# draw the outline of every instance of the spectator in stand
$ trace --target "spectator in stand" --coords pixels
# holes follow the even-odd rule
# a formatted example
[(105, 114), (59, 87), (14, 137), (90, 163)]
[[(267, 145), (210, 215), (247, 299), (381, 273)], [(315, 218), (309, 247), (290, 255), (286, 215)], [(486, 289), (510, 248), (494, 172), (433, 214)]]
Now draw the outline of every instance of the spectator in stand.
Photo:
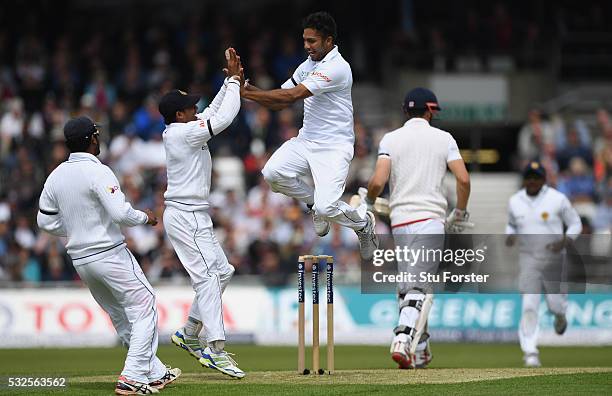
[(161, 134), (165, 128), (164, 120), (158, 109), (156, 97), (150, 95), (146, 98), (142, 107), (141, 107), (134, 113), (133, 124), (137, 135), (145, 142), (156, 137), (161, 137)]
[(520, 129), (518, 140), (518, 147), (520, 163), (518, 167), (523, 168), (528, 161), (536, 159), (543, 150), (546, 144), (554, 144), (555, 140), (555, 132), (546, 115), (542, 113), (539, 109), (531, 109), (528, 116), (528, 122)]
[(11, 151), (13, 147), (13, 142), (18, 143), (22, 140), (23, 132), (25, 124), (25, 118), (23, 106), (23, 101), (19, 98), (13, 98), (8, 103), (8, 110), (2, 117), (0, 121), (0, 160), (6, 157)]
[(595, 208), (594, 202), (596, 189), (595, 180), (586, 163), (581, 157), (575, 157), (570, 160), (568, 174), (560, 179), (557, 189), (568, 197), (579, 214), (587, 216), (591, 218), (594, 216)]
[[(557, 161), (559, 166), (559, 170), (562, 172), (568, 169), (571, 158), (580, 158), (584, 160), (589, 167), (593, 167), (593, 157), (590, 139), (586, 142), (581, 138), (584, 133), (579, 135), (578, 128), (571, 128), (567, 134), (567, 142), (561, 150), (557, 154)], [(586, 133), (588, 136), (588, 129)]]

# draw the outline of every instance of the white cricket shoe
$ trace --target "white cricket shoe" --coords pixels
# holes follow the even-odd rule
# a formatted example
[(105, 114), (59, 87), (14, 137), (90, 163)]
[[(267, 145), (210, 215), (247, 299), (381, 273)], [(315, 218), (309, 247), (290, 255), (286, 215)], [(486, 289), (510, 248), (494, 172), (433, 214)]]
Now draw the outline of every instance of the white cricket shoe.
[(524, 357), (524, 361), (525, 367), (534, 368), (541, 367), (541, 365), (538, 354), (536, 353), (532, 353), (530, 354), (526, 354)]
[(421, 351), (417, 351), (413, 357), (414, 367), (419, 369), (426, 368), (433, 358), (431, 351), (429, 342), (427, 340), (426, 348)]
[(555, 331), (558, 335), (562, 335), (566, 331), (568, 323), (564, 314), (557, 314), (556, 316), (555, 314), (554, 327)]
[(225, 351), (218, 353), (213, 352), (210, 347), (206, 347), (203, 352), (202, 357), (198, 360), (203, 366), (217, 370), (225, 374), (235, 378), (243, 378), (246, 374), (241, 369), (237, 367), (237, 363), (231, 358), (231, 354)]
[(186, 351), (195, 358), (199, 360), (202, 356), (203, 351), (205, 346), (202, 346), (198, 337), (188, 336), (185, 332), (183, 327), (174, 333), (171, 337), (171, 341), (176, 345), (180, 347)]
[(409, 369), (413, 368), (413, 361), (409, 352), (409, 344), (401, 341), (394, 341), (391, 346), (391, 351), (390, 349), (392, 360), (397, 363), (400, 369)]
[(161, 391), (167, 385), (171, 383), (177, 379), (181, 375), (182, 371), (178, 368), (172, 368), (167, 365), (167, 370), (165, 374), (159, 379), (149, 383), (148, 385)]
[(361, 230), (356, 232), (359, 239), (360, 247), (360, 252), (362, 259), (367, 260), (373, 259), (374, 250), (378, 248), (379, 244), (378, 238), (375, 232), (375, 216), (371, 211), (367, 211), (368, 222), (365, 227)]
[(316, 233), (319, 237), (323, 237), (327, 235), (329, 232), (331, 227), (329, 221), (325, 220), (324, 218), (320, 216), (315, 213), (314, 209), (311, 209), (311, 212), (313, 220), (314, 225), (314, 229)]

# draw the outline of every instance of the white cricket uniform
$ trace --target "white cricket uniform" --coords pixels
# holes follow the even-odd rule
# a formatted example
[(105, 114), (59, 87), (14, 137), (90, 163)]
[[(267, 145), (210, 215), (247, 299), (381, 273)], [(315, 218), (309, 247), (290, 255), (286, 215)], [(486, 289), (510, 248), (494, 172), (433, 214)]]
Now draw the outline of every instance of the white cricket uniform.
[(117, 179), (109, 167), (105, 166), (93, 155), (86, 153), (72, 153), (67, 161), (59, 165), (47, 178), (39, 202), (38, 224), (40, 228), (54, 235), (67, 237), (67, 250), (80, 277), (89, 288), (93, 297), (108, 314), (121, 340), (129, 348), (122, 375), (134, 381), (149, 383), (162, 377), (166, 372), (166, 367), (156, 356), (158, 343), (157, 316), (154, 291), (132, 254), (126, 246), (119, 226), (133, 226), (147, 223), (147, 216), (144, 212), (135, 210), (125, 200)]
[[(389, 201), (392, 230), (396, 246), (418, 249), (444, 249), (444, 226), (447, 204), (442, 185), (448, 162), (462, 159), (455, 139), (447, 132), (431, 126), (428, 121), (422, 118), (412, 118), (401, 127), (384, 135), (380, 142), (378, 156), (391, 159), (390, 186), (390, 197)], [(431, 293), (430, 286), (423, 282), (406, 283), (398, 284), (398, 294), (404, 298), (399, 301), (401, 308), (397, 325), (414, 328), (420, 311), (410, 306), (401, 307), (402, 301), (424, 300), (424, 292)], [(420, 272), (436, 273), (439, 265), (438, 261), (433, 260), (427, 261), (422, 260), (415, 263), (398, 262), (398, 272), (416, 273), (417, 279)], [(406, 334), (397, 334), (394, 341), (406, 342)], [(426, 342), (420, 342), (416, 351), (423, 351), (426, 347)]]
[(164, 195), (166, 207), (163, 218), (165, 230), (181, 262), (189, 274), (196, 295), (190, 309), (189, 316), (203, 324), (202, 336), (207, 342), (225, 340), (222, 305), (222, 292), (233, 275), (234, 269), (229, 263), (213, 231), (213, 224), (207, 212), (211, 181), (212, 162), (207, 143), (211, 138), (226, 129), (231, 123), (240, 109), (240, 88), (238, 80), (226, 79), (225, 83), (208, 108), (196, 116), (198, 120), (185, 123), (173, 123), (167, 126), (162, 135), (166, 152), (168, 188)]
[[(298, 136), (284, 143), (271, 157), (262, 171), (264, 177), (274, 192), (278, 192), (299, 200), (309, 205), (314, 204), (315, 213), (324, 218), (356, 230), (362, 230), (367, 223), (365, 210), (359, 210), (340, 200), (344, 190), (350, 163), (353, 157), (354, 132), (353, 127), (353, 112), (351, 92), (353, 80), (351, 68), (335, 46), (321, 61), (314, 61), (309, 58), (296, 69), (291, 78), (282, 85), (283, 90), (302, 84), (313, 94), (304, 100), (304, 115), (303, 124)], [(310, 174), (313, 178), (314, 189), (300, 178)]]
[[(580, 234), (582, 227), (579, 216), (565, 195), (551, 187), (543, 186), (539, 193), (534, 197), (528, 196), (524, 188), (515, 194), (509, 199), (508, 224), (506, 228), (506, 235), (518, 235), (520, 272), (519, 279), (519, 287), (523, 293), (522, 300), (522, 316), (519, 328), (519, 337), (522, 350), (527, 354), (537, 353), (538, 315), (541, 297), (540, 292), (544, 290), (548, 308), (553, 314), (565, 314), (567, 303), (567, 295), (559, 292), (559, 282), (543, 279), (543, 272), (547, 266), (554, 265), (557, 269), (564, 258), (562, 252), (554, 253), (546, 248), (546, 244), (558, 241), (564, 233), (564, 225), (568, 227), (565, 233), (566, 237), (574, 239)], [(544, 278), (549, 278), (549, 272)]]

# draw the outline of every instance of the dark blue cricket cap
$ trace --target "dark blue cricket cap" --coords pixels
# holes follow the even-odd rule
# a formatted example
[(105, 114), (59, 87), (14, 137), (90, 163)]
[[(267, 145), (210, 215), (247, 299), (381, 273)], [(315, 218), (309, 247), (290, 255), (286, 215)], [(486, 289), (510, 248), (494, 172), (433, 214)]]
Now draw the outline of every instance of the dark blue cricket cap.
[(531, 175), (534, 175), (543, 178), (547, 177), (546, 176), (546, 171), (545, 169), (540, 162), (536, 161), (530, 161), (528, 165), (525, 168), (523, 172), (523, 177), (527, 177)]
[(183, 91), (176, 89), (174, 89), (165, 94), (160, 100), (158, 109), (162, 116), (168, 121), (174, 120), (175, 114), (177, 111), (181, 111), (196, 105), (200, 99), (200, 95), (190, 95)]
[(84, 116), (80, 116), (70, 120), (65, 124), (64, 129), (64, 135), (66, 140), (73, 140), (81, 138), (86, 138), (98, 131), (98, 126), (89, 118)]
[(406, 110), (417, 109), (430, 110), (434, 110), (441, 111), (436, 95), (432, 91), (428, 89), (419, 87), (413, 89), (406, 94), (404, 101), (404, 109)]

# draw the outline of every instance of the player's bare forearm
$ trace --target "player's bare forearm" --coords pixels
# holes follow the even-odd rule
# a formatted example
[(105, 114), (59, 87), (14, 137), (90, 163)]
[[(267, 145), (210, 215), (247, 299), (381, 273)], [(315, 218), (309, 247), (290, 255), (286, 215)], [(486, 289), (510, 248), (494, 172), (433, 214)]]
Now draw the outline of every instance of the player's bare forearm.
[(259, 89), (255, 90), (244, 89), (241, 96), (246, 99), (252, 100), (265, 107), (271, 110), (280, 110), (285, 108), (294, 103), (296, 99), (286, 90), (282, 89), (278, 89), (269, 91), (264, 91)]
[(469, 197), (471, 188), (470, 180), (468, 174), (467, 180), (457, 180), (457, 185), (456, 190), (457, 198), (456, 209), (466, 210)]
[(246, 99), (250, 99), (271, 110), (280, 110), (290, 106), (297, 100), (306, 98), (312, 95), (308, 89), (300, 83), (298, 86), (290, 89), (278, 89), (266, 91), (262, 90), (249, 90), (244, 87), (241, 91), (241, 96)]
[(448, 166), (451, 171), (456, 179), (456, 190), (457, 198), (456, 207), (457, 209), (466, 210), (471, 188), (470, 177), (465, 165), (464, 161), (461, 159), (449, 161)]
[(368, 190), (367, 197), (368, 201), (373, 202), (375, 201), (377, 197), (381, 194), (384, 188), (384, 184), (378, 184), (373, 178), (369, 180), (368, 186)]
[(368, 191), (367, 198), (369, 202), (374, 202), (377, 197), (381, 194), (388, 180), (390, 175), (391, 165), (391, 161), (388, 157), (380, 156), (377, 161), (375, 170), (373, 175), (370, 179), (368, 185)]

